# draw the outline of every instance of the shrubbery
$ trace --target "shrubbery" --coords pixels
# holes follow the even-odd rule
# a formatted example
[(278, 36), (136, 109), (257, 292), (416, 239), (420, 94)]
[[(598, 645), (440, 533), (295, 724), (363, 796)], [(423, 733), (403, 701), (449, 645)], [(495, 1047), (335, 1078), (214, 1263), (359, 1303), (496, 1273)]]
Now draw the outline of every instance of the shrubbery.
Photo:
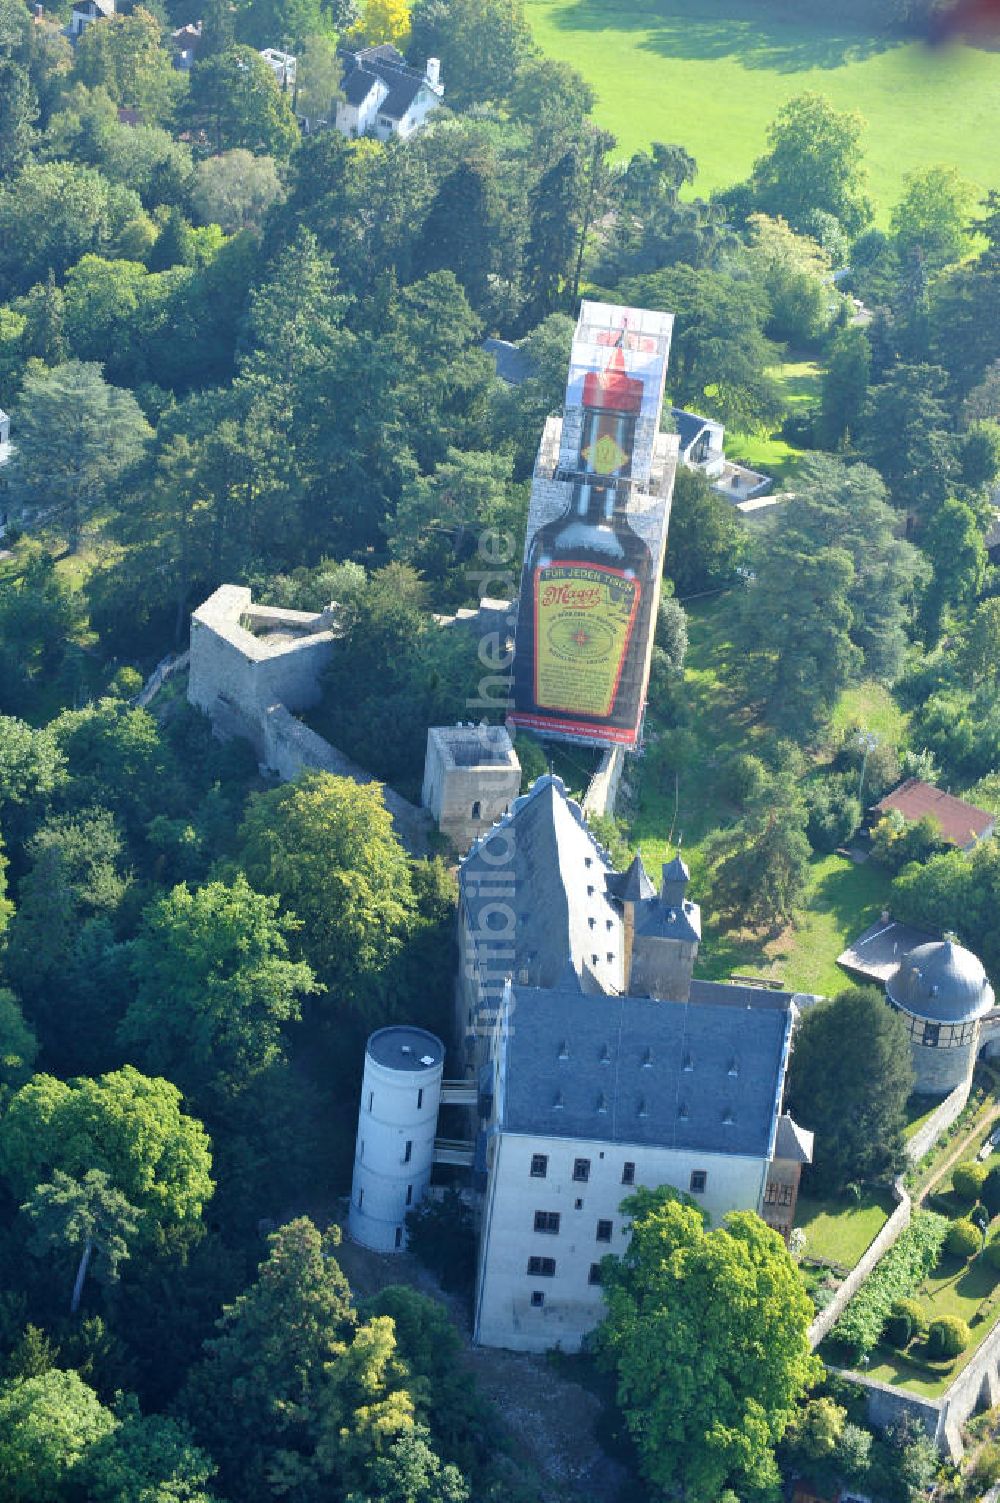
[(954, 1192), (963, 1201), (974, 1202), (978, 1199), (987, 1176), (987, 1169), (985, 1165), (972, 1161), (966, 1161), (957, 1165), (953, 1171), (952, 1180)]
[(985, 1249), (985, 1256), (986, 1260), (992, 1268), (1000, 1269), (1000, 1233), (996, 1233), (987, 1245)]
[(893, 1346), (899, 1349), (905, 1348), (910, 1341), (925, 1334), (927, 1326), (927, 1318), (924, 1309), (917, 1300), (910, 1298), (901, 1298), (894, 1301), (884, 1331), (885, 1339)]
[(957, 1317), (945, 1316), (932, 1321), (928, 1331), (927, 1344), (928, 1354), (936, 1358), (944, 1359), (956, 1357), (969, 1343), (971, 1335), (968, 1325)]
[(967, 1259), (971, 1257), (981, 1248), (981, 1234), (979, 1229), (970, 1219), (964, 1218), (953, 1222), (948, 1232), (945, 1244), (947, 1252), (952, 1256)]
[(948, 1231), (948, 1219), (930, 1212), (917, 1212), (897, 1241), (862, 1285), (833, 1329), (833, 1337), (858, 1356), (872, 1350), (877, 1344), (895, 1302), (912, 1294), (935, 1265)]

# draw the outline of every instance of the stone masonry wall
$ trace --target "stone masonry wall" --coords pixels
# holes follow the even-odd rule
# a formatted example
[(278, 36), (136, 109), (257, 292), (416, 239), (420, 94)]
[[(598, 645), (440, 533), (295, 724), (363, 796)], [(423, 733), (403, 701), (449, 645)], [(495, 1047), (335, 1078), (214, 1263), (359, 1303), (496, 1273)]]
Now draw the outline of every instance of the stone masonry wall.
[(971, 1076), (960, 1083), (944, 1100), (918, 1131), (908, 1141), (906, 1151), (910, 1162), (916, 1164), (930, 1151), (939, 1136), (947, 1130), (962, 1112), (968, 1099), (971, 1087)]
[(625, 762), (624, 749), (620, 746), (606, 748), (585, 793), (582, 805), (584, 813), (588, 818), (614, 814), (618, 790)]
[[(290, 713), (286, 705), (277, 703), (270, 706), (263, 717), (262, 733), (262, 761), (284, 781), (293, 780), (302, 770), (314, 768), (364, 784), (375, 781), (371, 775)], [(413, 856), (426, 856), (432, 821), (426, 811), (415, 807), (389, 786), (383, 785), (383, 797), (401, 841)]]
[(910, 1221), (912, 1206), (911, 1200), (901, 1180), (897, 1178), (893, 1187), (893, 1193), (898, 1202), (896, 1208), (854, 1269), (850, 1272), (836, 1292), (829, 1305), (818, 1314), (809, 1329), (810, 1343), (814, 1350), (824, 1339), (864, 1280), (897, 1239)]

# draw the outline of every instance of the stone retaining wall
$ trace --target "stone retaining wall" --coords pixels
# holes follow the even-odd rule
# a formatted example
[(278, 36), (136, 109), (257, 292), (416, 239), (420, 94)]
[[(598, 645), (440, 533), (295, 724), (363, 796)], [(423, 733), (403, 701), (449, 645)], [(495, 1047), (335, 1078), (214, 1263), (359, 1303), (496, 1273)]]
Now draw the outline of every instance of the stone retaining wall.
[[(365, 784), (376, 781), (371, 775), (293, 715), (282, 702), (268, 706), (263, 718), (263, 764), (285, 781), (293, 780), (303, 769), (318, 769)], [(388, 785), (382, 785), (384, 802), (392, 817), (399, 838), (410, 853), (416, 856), (426, 855), (432, 822), (428, 813), (410, 803)]]
[(814, 1350), (828, 1334), (857, 1290), (909, 1223), (913, 1204), (900, 1178), (893, 1184), (893, 1193), (897, 1201), (896, 1208), (855, 1267), (844, 1280), (831, 1301), (817, 1316), (809, 1328), (809, 1339)]
[(916, 1164), (928, 1153), (942, 1133), (946, 1132), (962, 1112), (968, 1100), (971, 1088), (971, 1075), (966, 1080), (959, 1084), (940, 1104), (928, 1119), (907, 1143), (907, 1155), (912, 1164)]
[(618, 790), (624, 768), (625, 758), (623, 746), (614, 746), (606, 749), (596, 770), (591, 779), (582, 802), (583, 813), (588, 818), (614, 814)]

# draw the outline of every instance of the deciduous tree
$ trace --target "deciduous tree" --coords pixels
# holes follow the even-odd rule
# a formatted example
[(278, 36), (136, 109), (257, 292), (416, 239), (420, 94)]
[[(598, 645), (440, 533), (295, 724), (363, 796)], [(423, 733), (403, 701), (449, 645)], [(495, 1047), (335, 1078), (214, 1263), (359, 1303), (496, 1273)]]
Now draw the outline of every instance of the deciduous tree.
[(673, 1191), (633, 1196), (622, 1208), (633, 1217), (631, 1240), (622, 1260), (605, 1259), (602, 1270), (608, 1313), (596, 1336), (600, 1362), (616, 1376), (618, 1401), (636, 1445), (644, 1478), (667, 1496), (679, 1490), (694, 1503), (716, 1503), (727, 1487), (765, 1497), (780, 1482), (774, 1451), (806, 1390), (818, 1379), (822, 1367), (810, 1352), (807, 1330), (813, 1312), (793, 1262), (779, 1235), (749, 1211), (730, 1214), (720, 1228), (707, 1232), (700, 1209), (680, 1202)]
[(810, 216), (818, 209), (833, 215), (851, 237), (858, 235), (873, 219), (873, 207), (868, 195), (861, 140), (865, 122), (857, 112), (839, 112), (821, 94), (807, 93), (793, 97), (783, 106), (768, 130), (769, 151), (755, 162), (750, 181), (753, 203), (765, 213), (782, 216), (797, 230), (808, 233)]
[(75, 1372), (52, 1369), (38, 1376), (16, 1380), (0, 1390), (0, 1488), (11, 1503), (61, 1503), (66, 1496), (67, 1475), (91, 1447), (113, 1431), (115, 1424), (113, 1413), (102, 1405), (95, 1392)]

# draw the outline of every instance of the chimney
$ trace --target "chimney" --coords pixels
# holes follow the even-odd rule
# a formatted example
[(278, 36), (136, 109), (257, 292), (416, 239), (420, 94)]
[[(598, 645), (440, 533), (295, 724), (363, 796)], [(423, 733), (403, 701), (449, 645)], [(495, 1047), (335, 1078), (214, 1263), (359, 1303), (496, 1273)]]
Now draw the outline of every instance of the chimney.
[(440, 82), (440, 59), (433, 57), (428, 57), (426, 65), (426, 81), (433, 87), (438, 87)]

